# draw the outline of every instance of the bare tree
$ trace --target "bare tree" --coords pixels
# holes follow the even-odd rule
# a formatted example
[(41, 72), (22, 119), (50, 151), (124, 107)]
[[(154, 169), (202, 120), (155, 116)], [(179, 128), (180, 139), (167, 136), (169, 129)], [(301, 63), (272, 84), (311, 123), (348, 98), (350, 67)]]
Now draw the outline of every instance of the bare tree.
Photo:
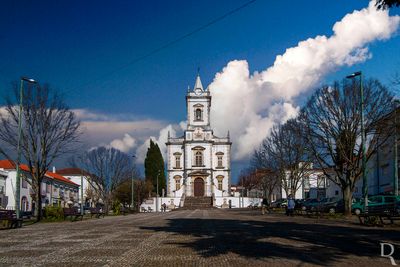
[(253, 189), (260, 189), (260, 184), (258, 178), (255, 173), (255, 169), (254, 169), (250, 167), (249, 168), (243, 169), (240, 173), (239, 178), (238, 185), (242, 186), (248, 190), (249, 191), (251, 191)]
[(400, 5), (400, 0), (376, 0), (376, 4), (377, 9), (386, 9), (394, 7), (399, 7)]
[(280, 176), (275, 172), (270, 169), (256, 169), (256, 174), (259, 178), (260, 187), (261, 187), (264, 193), (264, 197), (265, 195), (271, 204), (272, 200), (272, 196), (274, 192), (279, 186), (281, 182)]
[[(41, 208), (42, 204), (41, 191), (41, 184), (44, 177), (49, 168), (55, 159), (66, 153), (74, 151), (74, 144), (78, 141), (80, 124), (73, 112), (69, 110), (61, 96), (47, 85), (28, 85), (23, 95), (22, 103), (23, 111), (21, 115), (22, 122), (21, 141), (20, 145), (22, 158), (27, 162), (32, 179), (31, 184), (35, 195), (34, 199), (37, 204), (36, 215), (39, 222), (41, 219)], [(8, 151), (16, 151), (18, 144), (18, 133), (19, 111), (18, 103), (19, 101), (19, 93), (16, 85), (14, 98), (6, 98), (5, 114), (0, 114), (0, 140), (4, 145), (0, 152), (7, 158), (11, 159), (12, 157)]]
[(126, 180), (131, 178), (132, 172), (136, 170), (132, 163), (132, 159), (126, 154), (117, 149), (104, 147), (99, 147), (83, 153), (84, 155), (75, 160), (75, 166), (82, 168), (91, 174), (90, 179), (96, 189), (101, 196), (101, 199), (105, 202), (106, 210), (108, 210), (110, 202), (112, 201), (113, 193), (120, 184)]
[(285, 124), (274, 126), (269, 137), (264, 140), (258, 153), (265, 155), (266, 158), (273, 159), (274, 163), (274, 174), (280, 177), (280, 183), (287, 196), (292, 193), (294, 196), (301, 186), (304, 178), (308, 173), (310, 167), (305, 140), (302, 135), (301, 126), (296, 120), (292, 119), (287, 121)]
[(252, 167), (256, 170), (256, 175), (260, 187), (263, 191), (264, 196), (272, 203), (272, 195), (279, 187), (281, 183), (281, 178), (279, 174), (279, 170), (276, 167), (276, 162), (274, 159), (268, 158), (266, 154), (258, 151), (255, 151), (252, 157), (251, 162)]
[[(89, 198), (93, 204), (97, 205), (101, 199), (101, 191), (97, 190), (96, 190), (94, 186), (91, 186), (87, 187), (85, 192), (88, 200)], [(92, 181), (88, 180), (89, 184), (91, 184), (91, 182)], [(87, 176), (87, 177), (89, 180), (91, 176)]]
[(397, 72), (392, 76), (391, 81), (391, 83), (393, 90), (398, 97), (400, 94), (400, 73), (398, 72)]
[[(362, 174), (362, 153), (360, 111), (360, 96), (359, 92), (360, 84), (356, 81), (348, 82), (344, 81), (340, 84), (336, 82), (332, 87), (326, 86), (317, 90), (300, 112), (299, 119), (305, 131), (304, 136), (308, 140), (309, 149), (315, 160), (323, 170), (326, 176), (342, 188), (345, 205), (345, 214), (351, 214), (352, 193), (356, 182)], [(364, 124), (366, 136), (366, 159), (368, 160), (378, 147), (385, 142), (392, 131), (391, 128), (393, 124), (384, 119), (393, 107), (393, 98), (387, 89), (376, 80), (368, 80), (364, 85), (364, 110), (365, 120)]]
[(139, 177), (137, 173), (135, 177), (138, 178), (134, 180), (134, 186), (133, 203), (134, 203), (133, 207), (131, 207), (132, 199), (132, 181), (130, 180), (126, 180), (119, 185), (113, 193), (114, 197), (114, 199), (116, 199), (125, 206), (128, 206), (133, 209), (134, 207), (138, 208), (145, 198), (148, 192), (146, 189), (146, 183), (144, 180), (138, 179)]

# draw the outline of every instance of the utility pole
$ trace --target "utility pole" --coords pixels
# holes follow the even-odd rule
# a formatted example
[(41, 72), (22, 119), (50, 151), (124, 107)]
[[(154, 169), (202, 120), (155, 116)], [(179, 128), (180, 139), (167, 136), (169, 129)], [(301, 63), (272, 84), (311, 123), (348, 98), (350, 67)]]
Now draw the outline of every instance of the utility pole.
[(132, 159), (133, 164), (132, 166), (131, 181), (131, 208), (135, 207), (134, 206), (134, 161), (135, 155), (132, 155), (132, 157), (133, 161)]
[(361, 132), (362, 154), (362, 170), (363, 188), (364, 208), (364, 212), (368, 213), (368, 183), (366, 175), (366, 162), (365, 145), (365, 141), (366, 137), (365, 137), (364, 116), (364, 97), (362, 79), (362, 72), (358, 71), (346, 77), (347, 78), (352, 79), (358, 76), (360, 79), (359, 78), (360, 86), (360, 111), (361, 121), (360, 119), (361, 127)]
[(158, 181), (160, 173), (160, 169), (157, 174), (156, 187), (156, 192), (157, 190), (156, 195), (156, 212), (158, 212), (158, 205), (159, 207), (158, 202), (158, 188), (159, 190), (158, 186), (159, 182)]
[[(20, 82), (20, 100), (19, 107), (18, 128), (17, 153), (16, 172), (16, 192), (15, 196), (16, 210), (16, 215), (18, 220), (20, 217), (20, 179), (21, 169), (20, 171), (21, 157), (21, 145), (22, 127), (22, 123), (23, 101), (23, 87), (24, 81), (25, 81), (33, 84), (37, 82), (33, 79), (28, 78), (24, 77), (21, 77)], [(38, 207), (38, 211), (41, 212), (41, 207)], [(40, 187), (39, 190), (41, 190)]]
[(394, 112), (395, 118), (395, 133), (394, 152), (394, 181), (393, 185), (394, 189), (394, 195), (397, 196), (399, 195), (398, 188), (398, 146), (397, 142), (398, 142), (397, 123), (397, 111), (399, 100), (395, 100), (395, 114)]
[(81, 188), (80, 186), (81, 192), (81, 215), (84, 215), (84, 211), (83, 196), (83, 189), (84, 191), (83, 182), (84, 182), (83, 173), (82, 169), (80, 169), (81, 175)]

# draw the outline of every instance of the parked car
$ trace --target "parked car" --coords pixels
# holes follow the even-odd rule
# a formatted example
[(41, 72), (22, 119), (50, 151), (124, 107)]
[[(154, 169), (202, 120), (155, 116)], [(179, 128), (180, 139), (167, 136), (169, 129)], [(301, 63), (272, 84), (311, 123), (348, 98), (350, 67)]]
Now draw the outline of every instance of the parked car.
[(332, 203), (338, 202), (338, 199), (333, 197), (331, 198), (323, 198), (319, 200), (317, 199), (311, 199), (307, 201), (303, 204), (303, 210), (314, 211), (320, 211), (324, 212), (330, 204), (331, 205), (335, 205)]
[(309, 205), (312, 205), (310, 204), (319, 201), (316, 199), (305, 199), (302, 204), (301, 210), (302, 209), (303, 211), (307, 210)]
[(341, 213), (345, 212), (344, 211), (344, 200), (342, 199), (331, 202), (328, 202), (322, 205), (322, 211), (330, 214)]
[(295, 199), (295, 208), (293, 209), (298, 210), (303, 210), (303, 206), (305, 201), (304, 199)]
[(287, 200), (285, 199), (279, 199), (271, 203), (271, 208), (283, 208), (287, 207)]
[[(396, 203), (400, 201), (400, 197), (398, 196), (384, 195), (375, 195), (377, 196), (372, 196), (368, 198), (368, 209), (369, 211), (373, 211), (375, 209), (382, 208), (382, 206), (388, 206), (388, 208), (392, 208), (395, 209)], [(360, 200), (352, 204), (352, 212), (357, 215), (364, 213), (364, 199), (360, 199)]]

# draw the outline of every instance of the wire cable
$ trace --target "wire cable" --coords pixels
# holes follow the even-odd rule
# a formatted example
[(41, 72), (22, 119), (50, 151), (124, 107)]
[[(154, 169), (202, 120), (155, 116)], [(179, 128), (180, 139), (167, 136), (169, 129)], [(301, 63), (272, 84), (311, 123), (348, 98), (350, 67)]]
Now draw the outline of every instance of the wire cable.
[[(122, 70), (143, 60), (156, 54), (170, 47), (191, 36), (211, 26), (235, 13), (248, 6), (255, 2), (257, 0), (251, 0), (237, 7), (218, 17), (199, 27), (185, 34), (154, 49), (143, 55), (133, 59), (127, 63), (109, 72), (102, 75), (101, 77), (109, 77), (117, 72)], [(89, 82), (79, 87), (81, 88), (88, 85), (93, 82)]]

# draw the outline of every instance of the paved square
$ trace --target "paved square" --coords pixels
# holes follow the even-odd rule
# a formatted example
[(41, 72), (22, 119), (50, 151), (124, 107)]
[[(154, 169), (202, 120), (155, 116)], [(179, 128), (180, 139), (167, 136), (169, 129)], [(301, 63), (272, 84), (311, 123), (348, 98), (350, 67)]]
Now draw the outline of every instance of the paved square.
[(394, 255), (400, 264), (400, 227), (362, 227), (350, 221), (321, 220), (299, 217), (287, 217), (279, 214), (262, 216), (258, 211), (228, 210), (185, 210), (166, 213), (139, 214), (73, 222), (33, 224), (20, 229), (0, 231), (0, 266), (183, 266), (303, 266), (314, 265), (349, 266), (390, 266), (390, 260), (380, 257), (380, 242), (388, 242), (394, 244), (398, 250)]

